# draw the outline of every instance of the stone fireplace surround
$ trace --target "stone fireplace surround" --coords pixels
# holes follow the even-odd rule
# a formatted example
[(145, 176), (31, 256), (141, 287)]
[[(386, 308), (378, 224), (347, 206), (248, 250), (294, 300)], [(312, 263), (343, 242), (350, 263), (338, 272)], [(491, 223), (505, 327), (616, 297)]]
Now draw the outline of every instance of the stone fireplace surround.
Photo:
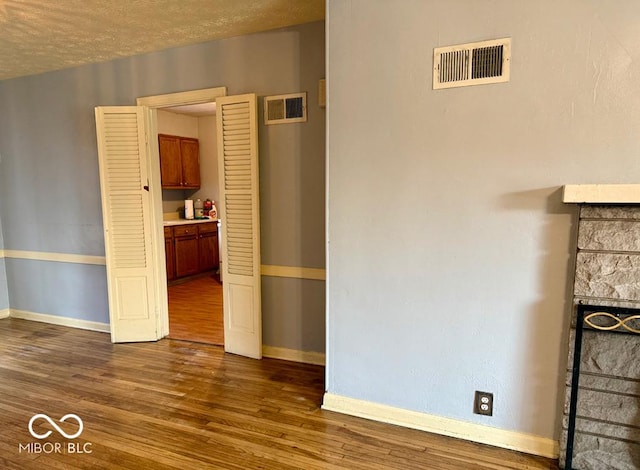
[[(607, 307), (618, 307), (640, 309), (640, 185), (571, 185), (564, 188), (564, 203), (580, 203), (573, 303), (564, 411), (560, 448), (560, 467), (565, 468), (568, 423), (577, 308), (578, 304)], [(582, 470), (628, 470), (640, 468), (640, 335), (608, 333), (584, 328), (581, 344), (580, 368), (572, 468)]]

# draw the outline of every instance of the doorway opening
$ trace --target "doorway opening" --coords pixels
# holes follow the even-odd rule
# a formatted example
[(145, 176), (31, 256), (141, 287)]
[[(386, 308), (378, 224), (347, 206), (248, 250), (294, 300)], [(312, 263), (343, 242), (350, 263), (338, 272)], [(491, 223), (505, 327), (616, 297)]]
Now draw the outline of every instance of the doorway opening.
[[(151, 119), (156, 132), (148, 136), (153, 146), (158, 145), (158, 151), (150, 153), (159, 158), (158, 134), (163, 134), (195, 139), (199, 142), (200, 182), (198, 189), (161, 189), (162, 196), (154, 201), (154, 210), (157, 227), (156, 233), (164, 233), (164, 248), (163, 252), (165, 260), (166, 270), (156, 269), (159, 287), (167, 293), (160, 307), (160, 330), (166, 337), (224, 346), (224, 325), (219, 224), (215, 219), (199, 221), (195, 224), (185, 224), (184, 209), (186, 199), (217, 200), (219, 186), (216, 134), (216, 97), (226, 96), (226, 86), (210, 89), (138, 98), (137, 104), (151, 108)], [(200, 256), (200, 250), (206, 250), (206, 256)], [(202, 267), (201, 259), (209, 260)]]
[[(106, 252), (111, 336), (113, 342), (152, 341), (169, 336), (167, 253), (165, 249), (165, 219), (163, 215), (161, 164), (157, 114), (160, 108), (214, 102), (216, 106), (215, 135), (217, 154), (220, 208), (219, 219), (190, 221), (202, 225), (179, 231), (175, 226), (171, 235), (175, 238), (190, 234), (197, 228), (198, 237), (203, 236), (201, 227), (207, 223), (211, 237), (216, 232), (212, 224), (220, 228), (220, 261), (223, 295), (224, 350), (228, 352), (257, 359), (262, 358), (262, 337), (259, 188), (258, 165), (258, 107), (256, 93), (226, 96), (226, 86), (208, 89), (138, 98), (136, 106), (95, 107), (95, 111)], [(194, 160), (193, 139), (178, 139), (182, 173), (191, 175)], [(183, 189), (199, 189), (199, 184), (190, 184)]]
[[(217, 212), (215, 205), (218, 200), (219, 187), (216, 134), (216, 113), (215, 102), (169, 107), (157, 110), (157, 126), (159, 142), (160, 159), (179, 160), (180, 156), (172, 152), (179, 149), (178, 142), (186, 142), (190, 148), (197, 149), (195, 184), (193, 188), (185, 189), (182, 185), (162, 190), (162, 204), (165, 256), (167, 271), (169, 338), (224, 346), (223, 299), (220, 271), (220, 251)], [(190, 220), (185, 219), (185, 203), (188, 199), (198, 206), (203, 203), (205, 207), (202, 214), (195, 214), (196, 219)], [(180, 178), (169, 170), (165, 164), (161, 164), (163, 183)]]
[(168, 338), (224, 346), (223, 302), (222, 285), (217, 275), (212, 272), (182, 281), (170, 281), (168, 287), (169, 333)]

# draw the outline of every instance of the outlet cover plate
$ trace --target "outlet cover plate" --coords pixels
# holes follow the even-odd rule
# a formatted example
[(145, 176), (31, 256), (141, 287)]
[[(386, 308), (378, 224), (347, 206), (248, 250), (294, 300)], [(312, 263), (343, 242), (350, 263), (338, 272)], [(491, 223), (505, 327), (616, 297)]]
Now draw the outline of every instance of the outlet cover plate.
[(474, 413), (479, 415), (492, 416), (493, 414), (493, 393), (478, 391), (475, 392), (474, 409)]

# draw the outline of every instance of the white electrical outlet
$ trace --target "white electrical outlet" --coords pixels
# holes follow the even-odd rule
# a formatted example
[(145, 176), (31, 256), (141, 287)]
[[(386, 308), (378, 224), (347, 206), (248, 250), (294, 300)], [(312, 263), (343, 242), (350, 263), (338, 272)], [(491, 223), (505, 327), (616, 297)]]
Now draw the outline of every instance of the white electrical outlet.
[(474, 413), (487, 416), (493, 416), (493, 394), (488, 392), (475, 391), (474, 409)]

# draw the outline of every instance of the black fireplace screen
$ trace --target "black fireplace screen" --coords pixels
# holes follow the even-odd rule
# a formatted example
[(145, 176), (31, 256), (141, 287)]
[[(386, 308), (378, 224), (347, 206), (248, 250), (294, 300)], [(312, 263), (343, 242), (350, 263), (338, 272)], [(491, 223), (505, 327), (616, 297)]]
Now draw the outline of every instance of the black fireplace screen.
[[(597, 333), (604, 333), (630, 335), (640, 335), (640, 310), (636, 309), (616, 307), (608, 307), (579, 304), (576, 312), (575, 333), (568, 420), (567, 429), (565, 463), (564, 470), (577, 470), (573, 466), (575, 459), (574, 451), (576, 444), (576, 421), (578, 417), (578, 408), (581, 360), (583, 349), (583, 340), (585, 331)], [(616, 438), (621, 444), (625, 442), (636, 449), (624, 453), (634, 459), (633, 454), (637, 452), (640, 443), (617, 436)], [(625, 428), (632, 429), (635, 434), (637, 430), (635, 423), (615, 423), (615, 425), (621, 425)], [(590, 435), (596, 439), (609, 439), (609, 436), (600, 435), (596, 432), (592, 431)], [(604, 427), (612, 425), (602, 419)], [(603, 370), (601, 375), (607, 378), (607, 371)], [(589, 386), (585, 385), (583, 389), (590, 391)], [(623, 392), (616, 392), (620, 395), (630, 395)], [(615, 456), (611, 454), (611, 460), (617, 460)], [(637, 401), (637, 396), (632, 396), (633, 400)], [(612, 464), (609, 468), (619, 468)], [(638, 381), (637, 377), (630, 380)], [(587, 455), (590, 452), (582, 452)], [(601, 367), (600, 363), (595, 366)]]

